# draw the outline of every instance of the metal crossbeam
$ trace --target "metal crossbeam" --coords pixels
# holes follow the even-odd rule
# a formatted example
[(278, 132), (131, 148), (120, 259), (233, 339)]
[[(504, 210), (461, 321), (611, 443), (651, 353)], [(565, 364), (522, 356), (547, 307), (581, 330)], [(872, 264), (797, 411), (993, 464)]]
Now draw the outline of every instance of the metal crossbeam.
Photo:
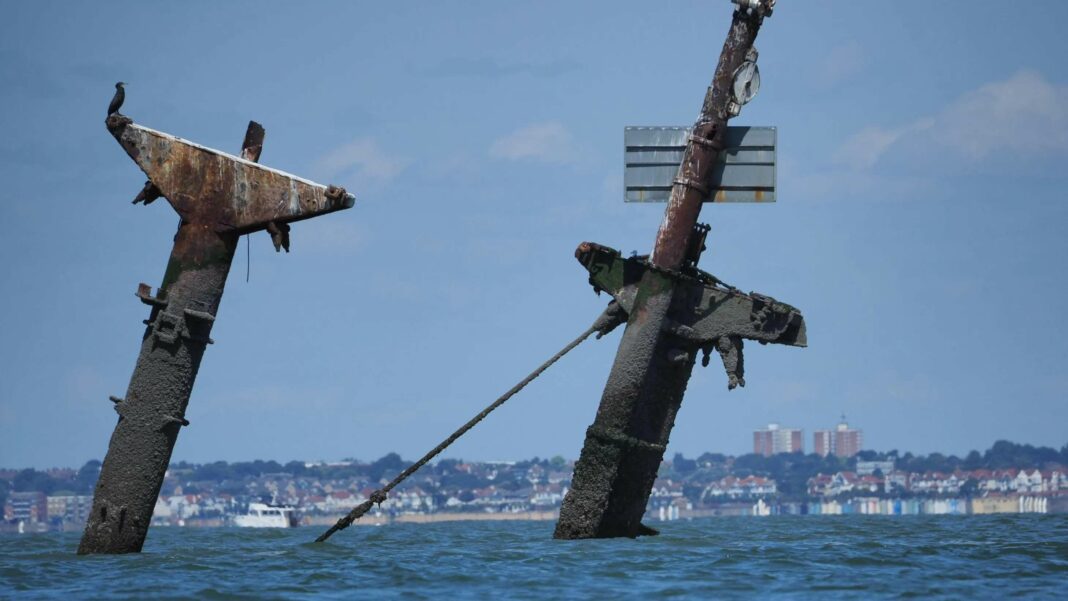
[(126, 151), (185, 221), (211, 223), (217, 231), (230, 230), (250, 231), (265, 228), (269, 222), (286, 223), (300, 220), (354, 206), (355, 197), (350, 194), (341, 195), (325, 186), (279, 170), (269, 168), (248, 160), (133, 123), (128, 123), (115, 136)]

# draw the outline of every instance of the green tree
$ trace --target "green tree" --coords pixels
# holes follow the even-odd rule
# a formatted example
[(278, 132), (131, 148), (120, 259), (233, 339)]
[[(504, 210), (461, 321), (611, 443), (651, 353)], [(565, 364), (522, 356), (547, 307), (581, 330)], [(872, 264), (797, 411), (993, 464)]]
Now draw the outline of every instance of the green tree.
[(47, 474), (43, 472), (39, 472), (33, 469), (26, 469), (17, 473), (13, 480), (13, 489), (17, 492), (41, 492), (49, 494), (61, 487), (61, 483), (57, 481)]
[(75, 485), (77, 493), (88, 495), (93, 493), (101, 468), (101, 462), (98, 460), (90, 460), (83, 465), (79, 470), (75, 478)]
[(219, 461), (201, 465), (195, 467), (189, 477), (189, 481), (206, 481), (219, 482), (229, 479), (233, 479), (234, 474), (228, 463), (224, 461)]
[(999, 439), (984, 455), (985, 467), (989, 469), (1022, 468), (1037, 468), (1049, 463), (1056, 463), (1060, 462), (1062, 454), (1049, 447), (1035, 447), (1031, 445), (1022, 445)]
[(304, 463), (300, 461), (290, 461), (283, 466), (283, 471), (294, 476), (300, 476), (305, 474), (308, 470)]
[(687, 459), (680, 453), (676, 453), (673, 459), (672, 466), (675, 473), (679, 475), (684, 476), (696, 471), (697, 467), (697, 462), (691, 459)]
[(387, 474), (396, 475), (411, 464), (406, 462), (395, 452), (391, 452), (379, 459), (371, 463), (368, 469), (368, 475), (372, 481), (376, 482), (381, 480)]
[(705, 452), (697, 458), (697, 463), (704, 468), (720, 468), (724, 467), (728, 459), (726, 455), (719, 453), (713, 453)]
[(477, 476), (466, 472), (457, 471), (441, 476), (441, 485), (443, 488), (463, 490), (468, 490), (474, 488), (481, 488), (489, 484), (488, 482)]

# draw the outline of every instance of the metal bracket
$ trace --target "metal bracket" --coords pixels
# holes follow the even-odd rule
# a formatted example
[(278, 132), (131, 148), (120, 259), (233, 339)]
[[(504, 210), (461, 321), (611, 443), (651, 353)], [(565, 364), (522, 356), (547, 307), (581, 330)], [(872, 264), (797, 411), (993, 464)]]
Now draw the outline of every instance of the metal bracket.
[(207, 312), (195, 310), (186, 307), (183, 312), (186, 317), (210, 323), (214, 322), (215, 316)]
[(167, 305), (167, 301), (151, 295), (151, 286), (145, 283), (139, 283), (137, 292), (135, 294), (144, 304), (156, 307), (164, 307)]
[(696, 269), (697, 265), (702, 254), (706, 249), (706, 239), (711, 227), (707, 224), (697, 223), (694, 227), (690, 238), (686, 256), (683, 263), (683, 268)]
[(687, 138), (688, 141), (705, 147), (714, 149), (719, 150), (718, 145), (711, 139), (700, 136), (694, 134), (690, 134)]
[[(160, 432), (167, 427), (173, 425), (178, 425), (182, 427), (188, 426), (190, 423), (187, 419), (165, 414), (158, 416), (159, 425), (155, 429)], [(124, 399), (111, 395), (108, 399), (113, 402), (116, 413), (123, 417), (127, 417), (131, 407)]]
[(693, 188), (701, 192), (706, 195), (708, 195), (710, 191), (707, 186), (691, 178), (682, 177), (673, 179), (673, 185), (681, 185)]
[(625, 434), (621, 432), (615, 432), (594, 426), (590, 426), (587, 430), (587, 434), (604, 442), (620, 448), (632, 449), (663, 454), (666, 450), (666, 446), (642, 440)]
[(183, 316), (176, 315), (165, 310), (162, 310), (157, 314), (155, 319), (150, 322), (153, 329), (153, 335), (158, 340), (166, 344), (174, 344), (179, 338), (187, 335)]
[(178, 425), (182, 427), (188, 426), (190, 423), (188, 420), (169, 415), (162, 415), (163, 423), (159, 426), (158, 430), (162, 431), (165, 427), (172, 425)]
[(168, 304), (164, 301), (160, 306), (158, 299), (153, 299), (157, 302), (151, 303), (165, 308), (160, 310), (152, 320), (145, 320), (145, 324), (153, 327), (153, 337), (166, 344), (172, 344), (180, 338), (185, 338), (197, 342), (208, 344), (214, 344), (214, 340), (209, 337), (194, 336), (189, 330), (188, 321), (191, 320), (212, 323), (216, 319), (211, 313), (188, 308), (183, 309), (182, 314), (176, 314), (166, 310)]

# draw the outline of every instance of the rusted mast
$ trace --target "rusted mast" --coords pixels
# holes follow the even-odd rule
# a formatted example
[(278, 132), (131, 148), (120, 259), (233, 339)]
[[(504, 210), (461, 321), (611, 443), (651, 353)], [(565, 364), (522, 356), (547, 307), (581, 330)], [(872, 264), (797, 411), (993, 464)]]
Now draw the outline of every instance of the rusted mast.
[[(695, 264), (700, 250), (691, 251), (691, 240), (708, 186), (709, 175), (722, 149), (726, 126), (733, 111), (731, 90), (735, 74), (753, 48), (753, 44), (764, 17), (770, 15), (775, 0), (731, 0), (738, 5), (712, 81), (691, 133), (648, 264), (642, 276), (594, 423), (589, 427), (569, 492), (564, 499), (554, 537), (563, 539), (598, 538), (655, 534), (641, 520), (697, 355), (670, 332), (676, 322), (668, 315), (693, 314), (698, 296), (677, 293), (680, 269), (688, 258)], [(576, 254), (582, 262), (594, 249), (587, 242)], [(724, 359), (728, 364), (731, 340), (725, 340)]]
[(289, 232), (286, 223), (354, 206), (354, 198), (340, 188), (329, 188), (253, 164), (259, 158), (265, 130), (258, 124), (250, 121), (240, 159), (137, 125), (121, 113), (108, 116), (107, 128), (150, 179), (144, 190), (166, 197), (182, 218), (162, 283), (155, 297), (147, 284), (141, 284), (136, 295), (151, 308), (140, 353), (124, 399), (112, 397), (119, 418), (96, 486), (92, 509), (78, 550), (79, 554), (140, 552), (179, 430), (190, 423), (184, 417), (195, 378), (215, 319), (239, 236), (262, 229)]

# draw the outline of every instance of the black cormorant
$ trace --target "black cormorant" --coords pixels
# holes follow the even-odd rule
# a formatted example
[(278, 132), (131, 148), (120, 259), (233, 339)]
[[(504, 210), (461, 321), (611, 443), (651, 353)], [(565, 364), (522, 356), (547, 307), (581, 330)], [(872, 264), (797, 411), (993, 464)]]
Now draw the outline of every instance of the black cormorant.
[(123, 104), (125, 97), (124, 87), (125, 83), (120, 81), (115, 84), (116, 91), (108, 107), (108, 116), (117, 113)]

